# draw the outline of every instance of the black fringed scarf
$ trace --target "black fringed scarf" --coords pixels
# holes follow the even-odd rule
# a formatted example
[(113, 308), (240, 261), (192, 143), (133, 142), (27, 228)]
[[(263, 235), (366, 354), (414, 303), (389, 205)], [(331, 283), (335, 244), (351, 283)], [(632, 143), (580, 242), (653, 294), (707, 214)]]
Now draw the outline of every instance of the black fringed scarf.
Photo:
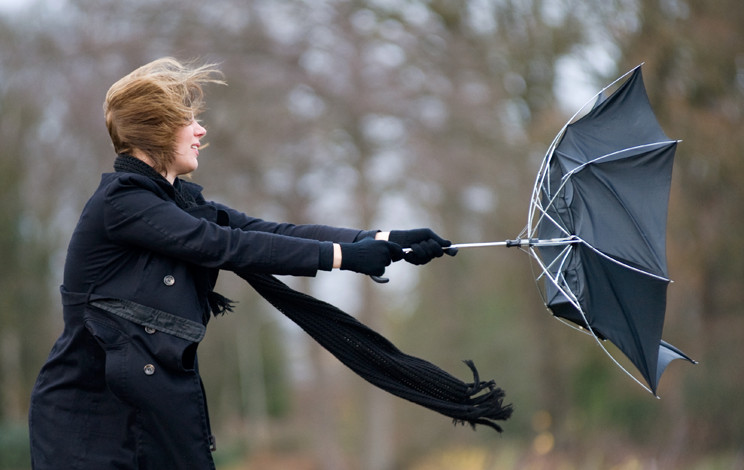
[[(486, 425), (502, 433), (502, 428), (493, 421), (507, 420), (513, 411), (512, 405), (503, 405), (504, 391), (496, 386), (494, 381), (481, 382), (477, 371), (472, 361), (464, 361), (474, 374), (474, 382), (466, 384), (438, 367), (426, 361), (403, 353), (389, 341), (354, 318), (334, 306), (292, 289), (271, 275), (263, 274), (247, 274), (241, 276), (265, 299), (304, 330), (322, 346), (357, 374), (372, 384), (392, 394), (440, 413), (453, 419), (454, 423), (469, 423), (474, 429), (477, 424)], [(119, 155), (114, 166), (116, 170), (135, 173), (155, 179), (165, 179), (142, 161), (127, 155)], [(194, 198), (179, 185), (175, 185), (176, 203), (182, 210), (197, 204)]]

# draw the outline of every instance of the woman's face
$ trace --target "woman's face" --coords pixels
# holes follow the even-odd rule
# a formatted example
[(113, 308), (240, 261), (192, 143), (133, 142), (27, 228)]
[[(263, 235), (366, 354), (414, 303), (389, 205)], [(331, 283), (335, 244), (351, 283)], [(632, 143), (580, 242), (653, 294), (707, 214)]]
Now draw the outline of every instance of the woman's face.
[(200, 139), (206, 135), (206, 129), (199, 124), (195, 119), (192, 119), (189, 124), (179, 130), (176, 136), (177, 141), (174, 161), (171, 163), (166, 176), (169, 179), (192, 172), (197, 169), (200, 143)]

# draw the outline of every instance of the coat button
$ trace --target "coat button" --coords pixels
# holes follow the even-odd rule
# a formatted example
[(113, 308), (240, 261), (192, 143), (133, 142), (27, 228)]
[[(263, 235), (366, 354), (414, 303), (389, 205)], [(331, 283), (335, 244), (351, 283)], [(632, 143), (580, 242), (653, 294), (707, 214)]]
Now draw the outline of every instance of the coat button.
[(164, 284), (167, 286), (171, 286), (175, 284), (175, 278), (171, 275), (166, 275), (163, 280)]
[(153, 334), (157, 331), (155, 329), (149, 326), (145, 326), (145, 332), (148, 334)]
[(144, 366), (144, 373), (149, 376), (154, 374), (155, 373), (155, 369), (154, 365), (150, 364), (146, 364), (148, 365)]

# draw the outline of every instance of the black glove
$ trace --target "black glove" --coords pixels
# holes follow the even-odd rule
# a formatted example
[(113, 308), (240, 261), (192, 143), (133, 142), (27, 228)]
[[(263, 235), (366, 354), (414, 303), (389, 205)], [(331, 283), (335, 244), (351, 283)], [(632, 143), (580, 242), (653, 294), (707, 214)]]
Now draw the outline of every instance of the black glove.
[[(415, 265), (422, 265), (427, 263), (436, 257), (441, 257), (444, 252), (442, 248), (451, 246), (451, 242), (440, 237), (430, 229), (424, 228), (410, 230), (400, 231), (390, 231), (389, 241), (400, 245), (405, 248), (411, 248), (411, 251), (404, 254), (404, 259), (408, 262)], [(455, 256), (458, 250), (454, 248), (446, 250), (447, 254), (451, 256)]]
[(378, 240), (371, 238), (367, 238), (355, 243), (340, 243), (342, 254), (341, 269), (376, 276), (384, 275), (385, 267), (396, 261), (403, 259), (403, 251), (400, 245), (386, 241)]

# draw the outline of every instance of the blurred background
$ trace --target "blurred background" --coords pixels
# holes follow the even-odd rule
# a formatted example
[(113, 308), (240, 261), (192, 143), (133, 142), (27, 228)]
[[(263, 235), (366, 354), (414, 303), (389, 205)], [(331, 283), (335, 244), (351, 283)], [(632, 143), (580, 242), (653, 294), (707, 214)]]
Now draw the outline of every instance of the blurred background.
[(380, 392), (346, 369), (229, 272), (221, 276), (219, 292), (240, 301), (235, 312), (213, 320), (200, 347), (200, 360), (218, 441), (217, 466), (223, 470), (277, 470), (744, 469), (744, 182), (744, 2), (733, 0), (0, 0), (0, 309), (0, 469), (29, 469), (26, 415), (33, 381), (62, 327), (59, 288), (67, 243), (83, 206), (115, 158), (100, 108), (109, 85), (135, 68), (163, 55), (219, 63), (229, 85), (209, 87), (203, 120), (209, 132), (193, 180), (205, 187), (205, 197), (269, 220), (388, 230), (427, 226), (458, 243), (514, 239), (526, 223), (528, 200), (541, 157), (566, 120), (601, 88), (640, 62), (652, 104), (668, 137), (682, 140), (675, 162), (668, 228), (670, 285), (664, 338), (701, 363), (672, 362), (661, 380), (658, 401), (618, 369), (593, 341), (553, 320), (541, 301), (526, 254), (497, 247), (470, 249), (421, 267), (394, 265), (385, 286), (346, 272), (320, 273), (313, 279), (286, 279), (294, 287), (335, 304), (391, 339), (403, 351), (429, 360), (465, 381), (472, 378), (462, 359), (474, 359), (483, 379), (495, 378), (516, 409), (503, 434), (454, 426), (447, 418)]

